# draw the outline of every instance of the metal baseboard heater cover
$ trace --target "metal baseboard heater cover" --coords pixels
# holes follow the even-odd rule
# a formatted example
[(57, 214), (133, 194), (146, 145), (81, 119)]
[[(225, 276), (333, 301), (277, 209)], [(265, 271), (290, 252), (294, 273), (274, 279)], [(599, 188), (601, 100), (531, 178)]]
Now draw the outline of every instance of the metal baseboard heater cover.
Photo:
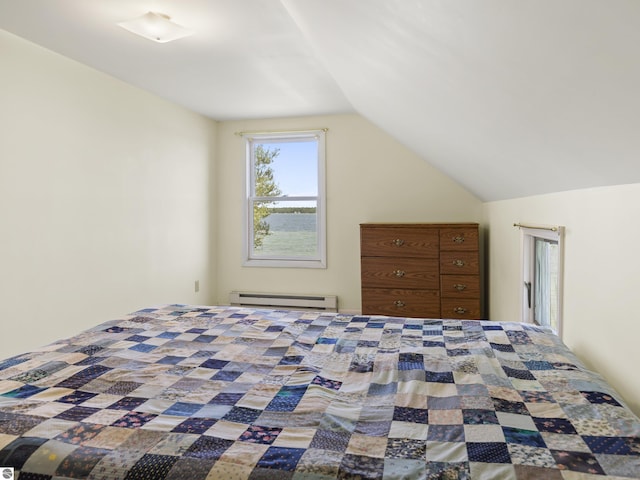
[(246, 292), (234, 291), (230, 293), (230, 304), (240, 306), (258, 306), (284, 308), (290, 309), (317, 310), (337, 312), (337, 296), (333, 295), (308, 295), (286, 294), (268, 293)]

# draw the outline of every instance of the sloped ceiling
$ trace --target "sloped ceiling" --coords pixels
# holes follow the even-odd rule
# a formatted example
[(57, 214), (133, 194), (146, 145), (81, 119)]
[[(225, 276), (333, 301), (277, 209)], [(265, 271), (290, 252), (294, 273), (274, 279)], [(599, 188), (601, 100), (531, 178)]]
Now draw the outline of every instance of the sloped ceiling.
[[(167, 0), (0, 0), (0, 28), (218, 120), (358, 112), (486, 201), (597, 186), (640, 182), (640, 1), (632, 0)], [(169, 44), (155, 44), (116, 27), (117, 22), (138, 16), (149, 11), (161, 11), (198, 34)]]

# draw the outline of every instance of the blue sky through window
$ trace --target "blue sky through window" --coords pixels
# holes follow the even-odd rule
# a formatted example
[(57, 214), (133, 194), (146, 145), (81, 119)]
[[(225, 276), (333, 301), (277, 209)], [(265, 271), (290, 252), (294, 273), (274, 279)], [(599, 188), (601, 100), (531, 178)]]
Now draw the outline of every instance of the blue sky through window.
[(265, 142), (263, 147), (271, 149), (279, 147), (280, 153), (275, 159), (271, 166), (274, 173), (274, 178), (281, 191), (283, 196), (317, 196), (318, 190), (317, 141), (297, 141), (291, 142)]

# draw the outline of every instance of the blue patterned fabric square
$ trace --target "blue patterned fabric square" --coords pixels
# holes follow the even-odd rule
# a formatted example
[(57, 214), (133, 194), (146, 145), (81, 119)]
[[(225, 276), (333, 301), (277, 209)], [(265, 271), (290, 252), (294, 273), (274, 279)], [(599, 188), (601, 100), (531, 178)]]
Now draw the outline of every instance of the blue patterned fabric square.
[(523, 370), (511, 368), (506, 366), (502, 367), (508, 377), (515, 378), (522, 380), (536, 380), (535, 376), (527, 370)]
[(156, 363), (160, 364), (171, 365), (175, 365), (182, 361), (186, 359), (186, 357), (178, 356), (166, 356), (161, 359), (159, 359)]
[(551, 450), (552, 455), (556, 461), (560, 469), (592, 474), (593, 475), (604, 475), (604, 471), (596, 458), (593, 454), (584, 452), (564, 451)]
[(398, 368), (400, 370), (413, 370), (411, 369), (420, 370), (424, 370), (424, 359), (423, 355), (416, 353), (402, 353), (399, 355)]
[(554, 366), (549, 362), (545, 361), (525, 361), (524, 364), (529, 370), (553, 370)]
[(504, 352), (516, 352), (511, 344), (507, 344), (493, 343), (489, 342), (492, 349), (497, 351)]
[(466, 444), (467, 448), (468, 458), (470, 462), (497, 463), (511, 463), (511, 458), (506, 444), (501, 442), (470, 442)]
[(429, 425), (427, 439), (428, 441), (447, 442), (465, 442), (464, 425), (435, 425)]
[(594, 454), (621, 455), (635, 455), (640, 457), (640, 437), (632, 438), (597, 436), (583, 436), (582, 438)]
[(496, 411), (524, 415), (529, 415), (529, 412), (525, 404), (521, 402), (515, 402), (502, 399), (498, 398), (492, 398)]
[(573, 434), (578, 434), (573, 425), (569, 420), (561, 418), (535, 418), (534, 416), (533, 420), (535, 424), (539, 431), (544, 432), (564, 434), (572, 435)]
[(179, 433), (199, 434), (203, 434), (217, 422), (217, 419), (209, 418), (188, 418), (173, 429), (172, 432)]
[(254, 425), (250, 425), (248, 429), (240, 435), (239, 440), (252, 443), (265, 444), (272, 444), (277, 439), (278, 435), (282, 432), (282, 428), (276, 427), (266, 427)]
[(305, 357), (300, 355), (297, 355), (293, 356), (285, 356), (280, 360), (279, 365), (298, 365), (304, 358)]
[(20, 387), (16, 389), (2, 394), (1, 396), (11, 398), (24, 399), (47, 390), (47, 387), (35, 387), (37, 386), (27, 384)]
[(547, 446), (539, 432), (503, 426), (502, 427), (505, 439), (508, 443), (513, 443), (535, 447), (545, 448)]
[[(147, 480), (152, 479), (157, 480), (161, 480), (165, 479), (171, 469), (178, 460), (180, 458), (176, 456), (152, 454), (147, 453), (130, 469), (124, 480)], [(85, 478), (83, 477), (71, 477), (74, 478)]]
[(147, 353), (157, 348), (157, 346), (149, 344), (140, 343), (129, 348), (132, 350), (140, 352)]
[(234, 406), (244, 395), (244, 393), (227, 393), (223, 392), (215, 396), (209, 403), (219, 405), (229, 405)]
[(304, 449), (296, 448), (273, 447), (272, 445), (260, 459), (257, 464), (258, 468), (274, 469), (286, 471), (294, 471), (301, 458), (305, 451)]
[(621, 405), (615, 398), (608, 394), (596, 391), (581, 391), (582, 395), (592, 404), (607, 404), (616, 406), (620, 407)]
[(440, 372), (426, 371), (426, 381), (436, 383), (454, 383), (454, 378), (452, 372)]
[(200, 437), (189, 447), (184, 455), (188, 457), (217, 460), (229, 447), (235, 443), (233, 440), (228, 440), (204, 435)]
[(124, 340), (128, 341), (141, 343), (150, 339), (150, 337), (139, 335), (133, 335), (129, 337)]
[(133, 397), (124, 397), (111, 405), (107, 407), (108, 409), (121, 410), (126, 410), (130, 411), (134, 410), (148, 400), (147, 398)]
[(210, 343), (217, 339), (219, 337), (212, 335), (200, 335), (193, 340), (194, 342), (203, 343)]
[(221, 370), (211, 377), (212, 380), (232, 382), (238, 378), (244, 372), (235, 371), (231, 371)]
[(220, 369), (224, 368), (228, 363), (229, 365), (229, 361), (214, 359), (207, 359), (207, 360), (203, 362), (200, 366), (204, 368), (215, 369)]
[(59, 399), (58, 398), (57, 402), (66, 403), (76, 404), (80, 404), (96, 396), (98, 394), (78, 390)]
[(399, 421), (410, 422), (424, 424), (428, 423), (428, 409), (419, 409), (407, 407), (395, 407), (393, 414), (393, 421)]
[(464, 409), (463, 412), (463, 420), (464, 424), (473, 425), (495, 424), (499, 424), (499, 422), (495, 411), (490, 410), (478, 409)]
[(74, 407), (59, 414), (53, 418), (57, 418), (72, 421), (80, 421), (93, 414), (101, 410), (100, 409), (80, 406), (74, 406)]
[[(59, 465), (55, 472), (56, 476), (67, 478), (77, 478), (75, 479), (87, 478), (97, 463), (110, 452), (110, 450), (81, 446), (68, 455)], [(21, 474), (20, 479), (24, 478)]]
[(245, 423), (249, 424), (254, 422), (258, 418), (262, 412), (258, 410), (242, 407), (234, 407), (222, 418), (225, 420), (240, 423)]
[(198, 404), (181, 402), (177, 402), (168, 409), (164, 411), (165, 414), (170, 415), (189, 417), (191, 416), (203, 408), (204, 404)]

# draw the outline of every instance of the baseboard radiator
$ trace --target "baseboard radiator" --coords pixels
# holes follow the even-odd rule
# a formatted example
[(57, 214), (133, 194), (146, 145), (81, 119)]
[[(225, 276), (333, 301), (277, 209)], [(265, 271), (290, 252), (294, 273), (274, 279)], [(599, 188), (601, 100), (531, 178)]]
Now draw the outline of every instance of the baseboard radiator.
[(244, 292), (234, 291), (230, 293), (230, 304), (238, 306), (246, 306), (251, 307), (260, 306), (272, 308), (281, 308), (299, 310), (317, 310), (333, 312), (337, 312), (338, 307), (337, 296), (331, 295), (305, 295), (287, 294)]

